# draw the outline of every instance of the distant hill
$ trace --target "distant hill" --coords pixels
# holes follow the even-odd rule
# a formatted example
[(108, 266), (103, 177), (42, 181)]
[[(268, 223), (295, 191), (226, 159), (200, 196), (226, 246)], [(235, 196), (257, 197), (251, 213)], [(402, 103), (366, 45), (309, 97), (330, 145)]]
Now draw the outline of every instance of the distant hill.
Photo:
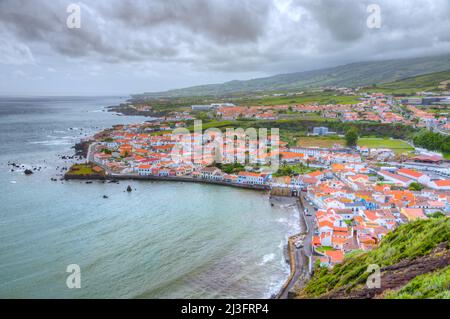
[[(357, 253), (345, 258), (344, 263), (335, 266), (332, 270), (323, 269), (317, 269), (315, 273), (304, 289), (297, 292), (297, 298), (434, 298), (450, 298), (450, 219), (446, 217), (435, 217), (428, 220), (421, 220), (403, 225), (394, 231), (386, 235), (379, 247), (371, 251)], [(381, 288), (368, 289), (365, 284), (370, 273), (366, 271), (369, 265), (378, 265), (381, 269)]]
[(383, 91), (387, 93), (402, 93), (424, 91), (443, 91), (450, 90), (450, 70), (448, 71), (438, 72), (422, 75), (410, 77), (399, 80), (392, 82), (379, 84), (370, 88), (375, 91)]
[(136, 96), (167, 97), (210, 96), (220, 96), (262, 91), (288, 91), (297, 90), (327, 86), (344, 86), (348, 87), (369, 86), (376, 84), (392, 82), (402, 79), (419, 75), (450, 70), (450, 54), (439, 56), (367, 62), (360, 62), (329, 68), (318, 70), (277, 75), (268, 77), (242, 81), (237, 80), (219, 84), (204, 85), (155, 93), (146, 93)]

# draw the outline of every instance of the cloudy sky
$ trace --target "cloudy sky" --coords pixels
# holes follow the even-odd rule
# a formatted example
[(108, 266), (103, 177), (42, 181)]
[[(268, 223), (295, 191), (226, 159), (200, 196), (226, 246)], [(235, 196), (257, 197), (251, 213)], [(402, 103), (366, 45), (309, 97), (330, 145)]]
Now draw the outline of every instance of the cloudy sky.
[[(95, 0), (78, 2), (62, 0), (0, 0), (0, 94), (49, 95), (117, 95), (153, 91), (239, 79), (247, 79), (269, 75), (314, 69), (359, 61), (421, 56), (450, 53), (450, 0), (195, 0)], [(80, 4), (81, 28), (67, 28), (68, 7), (71, 3)], [(378, 4), (381, 11), (381, 28), (368, 28), (367, 21), (371, 13), (366, 10), (370, 4)]]

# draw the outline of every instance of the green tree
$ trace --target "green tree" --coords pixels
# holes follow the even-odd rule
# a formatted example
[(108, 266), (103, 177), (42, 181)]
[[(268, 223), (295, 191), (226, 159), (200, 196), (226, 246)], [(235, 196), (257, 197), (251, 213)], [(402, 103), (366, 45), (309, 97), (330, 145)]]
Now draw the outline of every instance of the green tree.
[(415, 182), (414, 182), (410, 184), (409, 189), (409, 190), (414, 191), (420, 191), (425, 188), (424, 187), (424, 186), (419, 183)]
[(358, 137), (358, 132), (356, 128), (352, 127), (346, 131), (345, 138), (347, 146), (351, 147), (357, 145)]

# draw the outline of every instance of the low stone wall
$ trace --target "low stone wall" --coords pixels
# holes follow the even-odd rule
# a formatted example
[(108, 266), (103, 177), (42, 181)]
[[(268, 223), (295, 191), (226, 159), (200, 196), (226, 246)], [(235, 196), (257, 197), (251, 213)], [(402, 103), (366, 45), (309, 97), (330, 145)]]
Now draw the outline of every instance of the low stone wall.
[(64, 178), (66, 180), (106, 180), (107, 178), (105, 175), (99, 174), (81, 175), (65, 173)]
[(167, 176), (158, 176), (124, 175), (126, 174), (114, 175), (99, 176), (93, 175), (78, 175), (66, 174), (65, 177), (66, 180), (106, 180), (129, 180), (152, 181), (162, 181), (183, 182), (194, 183), (209, 184), (225, 186), (241, 188), (254, 190), (265, 191), (270, 190), (270, 186), (266, 185), (251, 185), (243, 184), (231, 183), (220, 181), (215, 181), (185, 177)]

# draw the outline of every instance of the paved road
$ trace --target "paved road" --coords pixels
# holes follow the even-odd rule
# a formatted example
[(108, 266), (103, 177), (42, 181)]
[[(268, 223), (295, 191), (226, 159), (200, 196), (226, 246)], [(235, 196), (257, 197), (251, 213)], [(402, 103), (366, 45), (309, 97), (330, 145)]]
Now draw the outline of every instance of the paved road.
[(304, 235), (303, 248), (296, 248), (291, 240), (289, 244), (294, 253), (294, 268), (295, 270), (293, 275), (287, 284), (277, 297), (280, 299), (286, 299), (290, 297), (290, 293), (295, 286), (303, 286), (309, 279), (311, 274), (310, 271), (310, 258), (312, 255), (312, 239), (314, 231), (314, 216), (306, 216), (304, 212), (303, 199), (298, 202), (299, 209), (301, 230)]
[[(301, 194), (301, 200), (303, 209), (307, 208), (308, 214), (311, 216), (306, 216), (303, 212), (305, 219), (305, 220), (308, 226), (308, 232), (304, 242), (308, 244), (307, 247), (307, 253), (310, 257), (313, 253), (312, 248), (312, 239), (314, 234), (315, 228), (315, 214), (316, 210), (313, 206), (309, 204), (307, 200), (303, 200), (307, 193), (303, 192)], [(305, 245), (306, 248), (306, 244)]]
[(95, 147), (98, 144), (94, 143), (91, 143), (88, 148), (88, 150), (86, 160), (89, 163), (90, 162), (94, 163), (94, 156), (93, 158), (94, 153), (93, 151)]

